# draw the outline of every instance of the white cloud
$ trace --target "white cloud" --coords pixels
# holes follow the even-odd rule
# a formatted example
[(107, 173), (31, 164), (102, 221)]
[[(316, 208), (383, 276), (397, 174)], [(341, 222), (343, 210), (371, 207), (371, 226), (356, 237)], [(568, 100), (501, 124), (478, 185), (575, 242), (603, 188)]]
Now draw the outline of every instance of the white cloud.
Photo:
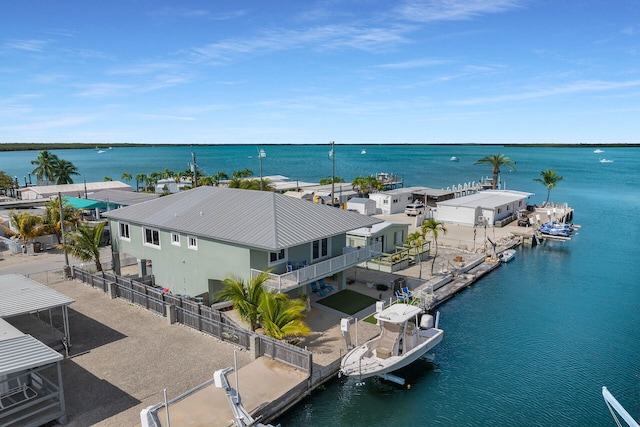
[(633, 80), (624, 82), (590, 81), (581, 81), (566, 85), (549, 88), (497, 96), (493, 97), (478, 98), (449, 102), (453, 105), (477, 105), (489, 103), (516, 101), (543, 98), (567, 94), (608, 91), (632, 88), (640, 86), (640, 80)]
[(51, 42), (48, 40), (11, 40), (4, 43), (3, 47), (8, 49), (12, 49), (28, 51), (33, 52), (41, 52)]
[(96, 120), (98, 116), (92, 115), (87, 115), (85, 116), (70, 116), (57, 119), (38, 122), (33, 122), (25, 124), (1, 127), (0, 130), (7, 131), (33, 131), (70, 126), (87, 123)]
[(464, 0), (460, 1), (452, 0), (414, 0), (406, 3), (397, 9), (399, 16), (409, 21), (422, 22), (451, 21), (454, 20), (468, 20), (484, 14), (500, 13), (521, 7), (522, 0)]

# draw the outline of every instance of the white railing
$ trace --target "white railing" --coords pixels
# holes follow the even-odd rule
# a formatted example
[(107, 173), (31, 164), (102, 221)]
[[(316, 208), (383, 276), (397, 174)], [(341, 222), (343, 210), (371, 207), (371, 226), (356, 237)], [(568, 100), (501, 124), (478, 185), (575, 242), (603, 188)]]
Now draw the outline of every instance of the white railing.
[[(318, 279), (326, 277), (371, 259), (376, 256), (380, 255), (382, 247), (381, 242), (376, 242), (369, 246), (353, 247), (347, 247), (343, 248), (342, 255), (301, 268), (293, 271), (278, 275), (278, 274), (269, 273), (269, 278), (264, 284), (265, 288), (270, 291), (281, 292), (286, 292), (300, 286)], [(252, 279), (257, 277), (264, 272), (255, 269), (251, 269), (251, 275)]]

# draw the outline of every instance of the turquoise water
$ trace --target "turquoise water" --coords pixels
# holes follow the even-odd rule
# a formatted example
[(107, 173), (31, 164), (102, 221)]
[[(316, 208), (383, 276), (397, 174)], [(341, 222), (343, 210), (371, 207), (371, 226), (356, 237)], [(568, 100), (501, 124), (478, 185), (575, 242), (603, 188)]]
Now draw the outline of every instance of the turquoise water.
[[(405, 177), (406, 185), (423, 185), (438, 188), (476, 180), (490, 172), (486, 167), (472, 165), (477, 159), (489, 154), (502, 153), (516, 160), (518, 171), (501, 173), (508, 188), (537, 193), (530, 201), (542, 204), (547, 190), (532, 180), (545, 168), (556, 169), (564, 178), (552, 193), (551, 201), (568, 203), (577, 210), (574, 220), (583, 227), (572, 241), (519, 249), (516, 260), (502, 267), (441, 307), (441, 324), (447, 334), (436, 350), (436, 364), (419, 363), (405, 373), (411, 389), (371, 379), (360, 387), (344, 379), (334, 379), (279, 420), (285, 426), (302, 425), (325, 426), (358, 426), (417, 425), (610, 426), (615, 425), (601, 397), (601, 387), (605, 384), (635, 418), (640, 420), (640, 265), (638, 258), (640, 195), (640, 148), (604, 148), (606, 153), (594, 154), (592, 148), (555, 148), (459, 146), (365, 146), (367, 155), (360, 155), (361, 146), (337, 146), (336, 151), (336, 174), (350, 181), (356, 176), (388, 171)], [(169, 169), (186, 169), (191, 158), (189, 147), (146, 147), (138, 148), (115, 148), (101, 155), (92, 150), (63, 150), (55, 153), (78, 166), (82, 175), (75, 182), (101, 180), (107, 175), (117, 180), (123, 171), (134, 175)], [(332, 173), (327, 146), (266, 146), (267, 157), (263, 162), (263, 175), (280, 174), (303, 181), (315, 181)], [(200, 167), (209, 173), (247, 168), (258, 171), (257, 147), (194, 147)], [(18, 176), (21, 184), (38, 152), (0, 153), (0, 170)], [(600, 164), (598, 157), (613, 159), (614, 163)], [(450, 156), (459, 156), (460, 162), (449, 162)]]

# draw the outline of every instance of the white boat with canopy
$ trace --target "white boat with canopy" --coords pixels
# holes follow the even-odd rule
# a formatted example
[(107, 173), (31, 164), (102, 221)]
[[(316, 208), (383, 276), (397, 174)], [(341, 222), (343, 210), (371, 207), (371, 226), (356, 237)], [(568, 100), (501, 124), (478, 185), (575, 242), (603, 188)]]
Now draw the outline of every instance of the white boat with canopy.
[(427, 314), (419, 307), (413, 305), (397, 303), (373, 315), (380, 322), (381, 332), (378, 336), (355, 348), (348, 352), (341, 361), (340, 374), (361, 379), (377, 376), (403, 385), (404, 380), (389, 374), (412, 363), (436, 346), (443, 339), (444, 331), (438, 328), (439, 318), (439, 312), (436, 316), (435, 323), (433, 316)]

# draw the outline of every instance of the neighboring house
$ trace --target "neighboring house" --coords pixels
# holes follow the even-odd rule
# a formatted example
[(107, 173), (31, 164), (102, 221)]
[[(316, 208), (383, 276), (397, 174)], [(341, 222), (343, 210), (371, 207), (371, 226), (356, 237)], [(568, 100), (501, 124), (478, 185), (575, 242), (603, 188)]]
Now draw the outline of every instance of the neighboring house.
[(408, 204), (413, 203), (413, 196), (410, 188), (400, 188), (369, 194), (369, 198), (374, 201), (376, 204), (377, 213), (388, 215), (402, 213)]
[(368, 198), (353, 198), (347, 201), (346, 208), (347, 210), (357, 212), (363, 215), (368, 215), (368, 216), (376, 214), (376, 202)]
[(90, 194), (102, 190), (132, 191), (132, 187), (119, 181), (106, 181), (102, 182), (78, 183), (71, 184), (55, 185), (26, 187), (19, 190), (23, 200), (33, 200), (54, 197), (60, 194), (64, 196), (80, 197), (84, 198)]
[(347, 249), (346, 233), (351, 230), (376, 224), (382, 220), (285, 196), (277, 193), (214, 187), (201, 187), (109, 212), (103, 215), (109, 218), (113, 232), (114, 269), (119, 272), (119, 259), (127, 254), (137, 258), (141, 276), (145, 274), (148, 260), (152, 263), (156, 283), (169, 289), (174, 293), (195, 296), (207, 293), (211, 302), (214, 294), (222, 288), (222, 281), (228, 277), (237, 277), (246, 281), (264, 271), (271, 271), (268, 289), (285, 292), (296, 289), (301, 293), (309, 293), (306, 286), (317, 279), (333, 275), (342, 286), (347, 283), (343, 271), (380, 253), (380, 244), (369, 245), (356, 251)]
[(435, 215), (436, 220), (446, 223), (469, 226), (483, 225), (485, 221), (490, 225), (500, 225), (500, 221), (506, 219), (515, 217), (520, 209), (526, 208), (528, 198), (534, 194), (523, 192), (507, 190), (486, 190), (474, 194), (445, 201), (438, 203)]
[(381, 244), (382, 252), (387, 253), (393, 253), (398, 246), (402, 246), (406, 241), (408, 235), (409, 223), (400, 223), (384, 222), (368, 227), (364, 227), (347, 232), (347, 242), (349, 247), (367, 246), (378, 241)]
[(371, 194), (368, 197), (376, 202), (377, 212), (383, 214), (388, 215), (400, 213), (404, 212), (407, 205), (416, 201), (424, 203), (427, 207), (436, 207), (438, 202), (454, 198), (454, 192), (450, 190), (442, 190), (419, 186), (413, 187), (400, 188)]

